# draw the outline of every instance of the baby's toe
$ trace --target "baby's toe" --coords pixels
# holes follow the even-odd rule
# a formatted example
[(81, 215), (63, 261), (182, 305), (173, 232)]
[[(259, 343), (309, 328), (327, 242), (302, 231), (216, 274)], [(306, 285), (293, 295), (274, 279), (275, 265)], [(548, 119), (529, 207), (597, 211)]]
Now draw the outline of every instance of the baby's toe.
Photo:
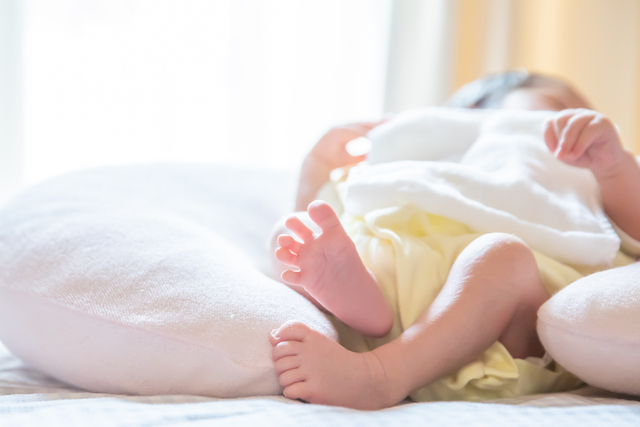
[(298, 266), (298, 257), (289, 250), (283, 247), (279, 247), (275, 252), (275, 257), (280, 261), (288, 265), (296, 267)]
[(277, 374), (280, 375), (289, 370), (299, 368), (301, 364), (300, 358), (295, 355), (291, 356), (286, 356), (281, 358), (274, 362), (274, 366)]
[(270, 337), (271, 342), (273, 346), (272, 351), (272, 360), (275, 362), (284, 357), (293, 356), (297, 355), (301, 353), (303, 348), (303, 344), (297, 341), (293, 341), (273, 342), (277, 339)]
[(302, 244), (289, 235), (283, 234), (278, 237), (277, 241), (279, 246), (287, 249), (296, 254), (299, 254)]
[(290, 230), (304, 242), (312, 240), (314, 235), (313, 231), (306, 225), (296, 216), (291, 216), (285, 221), (285, 226)]
[(307, 210), (310, 218), (324, 231), (328, 230), (341, 225), (338, 217), (334, 211), (326, 202), (320, 201), (314, 201), (308, 206)]
[(298, 382), (285, 387), (283, 393), (284, 396), (290, 399), (296, 400), (297, 399), (309, 402), (311, 397), (311, 393), (309, 385), (305, 382)]
[(286, 388), (291, 385), (296, 383), (303, 382), (306, 378), (304, 372), (299, 367), (294, 369), (288, 370), (283, 373), (279, 375), (279, 382), (281, 386)]
[(280, 342), (281, 341), (303, 341), (312, 331), (308, 326), (302, 323), (295, 321), (288, 321), (278, 328), (278, 330), (276, 334)]
[(289, 270), (288, 270), (281, 272), (281, 280), (287, 284), (294, 285), (299, 285), (301, 280), (301, 272)]

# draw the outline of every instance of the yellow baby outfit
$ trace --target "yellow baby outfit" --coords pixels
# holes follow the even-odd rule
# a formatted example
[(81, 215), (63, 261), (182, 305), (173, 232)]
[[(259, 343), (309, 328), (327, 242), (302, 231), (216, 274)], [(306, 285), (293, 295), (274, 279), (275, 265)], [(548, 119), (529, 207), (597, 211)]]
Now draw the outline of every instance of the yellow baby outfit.
[[(433, 301), (444, 285), (454, 261), (465, 247), (479, 236), (462, 223), (426, 212), (412, 205), (374, 210), (363, 217), (354, 217), (344, 214), (342, 218), (345, 228), (354, 241), (365, 265), (372, 271), (394, 313), (394, 327), (389, 335), (381, 339), (367, 338), (341, 324), (337, 324), (342, 345), (354, 351), (371, 350), (396, 338), (419, 317)], [(581, 386), (581, 381), (547, 358), (514, 359), (500, 342), (496, 342), (472, 363), (412, 393), (410, 397), (417, 401), (446, 400), (482, 400), (570, 390)], [(593, 271), (593, 267), (574, 267), (562, 264), (544, 255), (534, 252), (544, 285), (551, 295), (576, 280)], [(627, 265), (635, 260), (619, 251), (615, 266)]]
[[(606, 218), (600, 202), (597, 182), (589, 171), (565, 165), (549, 153), (542, 136), (543, 124), (552, 112), (481, 111), (448, 109), (424, 109), (404, 113), (369, 133), (372, 144), (368, 166), (358, 166), (325, 187), (318, 196), (334, 207), (366, 266), (374, 275), (395, 316), (393, 330), (381, 340), (365, 337), (335, 321), (342, 345), (354, 351), (368, 351), (397, 338), (429, 307), (444, 285), (454, 262), (462, 251), (480, 235), (475, 230), (508, 232), (522, 238), (533, 250), (543, 283), (550, 296), (578, 279), (602, 269), (630, 264), (636, 259), (619, 251), (620, 242), (635, 255), (640, 254), (640, 243), (633, 241)], [(412, 393), (411, 398), (418, 401), (435, 400), (484, 400), (574, 389), (580, 385), (580, 381), (546, 356), (542, 358), (514, 359), (501, 343), (496, 342), (474, 361)]]

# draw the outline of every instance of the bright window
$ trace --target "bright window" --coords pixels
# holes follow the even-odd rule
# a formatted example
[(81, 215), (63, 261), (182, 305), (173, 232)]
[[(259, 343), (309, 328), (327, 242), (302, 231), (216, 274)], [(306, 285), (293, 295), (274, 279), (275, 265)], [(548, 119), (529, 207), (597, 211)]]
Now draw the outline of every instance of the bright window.
[(24, 170), (26, 183), (32, 183), (66, 171), (102, 165), (162, 161), (197, 161), (284, 167), (295, 167), (311, 144), (328, 126), (353, 120), (376, 119), (382, 114), (384, 80), (390, 16), (390, 0), (214, 0), (25, 0), (24, 5)]

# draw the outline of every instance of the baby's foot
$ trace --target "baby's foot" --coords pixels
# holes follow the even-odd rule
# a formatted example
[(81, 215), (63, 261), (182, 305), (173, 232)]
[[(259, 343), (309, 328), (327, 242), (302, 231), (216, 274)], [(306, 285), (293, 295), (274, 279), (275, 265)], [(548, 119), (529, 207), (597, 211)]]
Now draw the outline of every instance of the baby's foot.
[(353, 353), (323, 335), (301, 323), (289, 322), (272, 332), (270, 339), (272, 346), (272, 357), (280, 383), (284, 388), (283, 395), (291, 399), (300, 399), (310, 403), (342, 406), (359, 409), (378, 409), (394, 405), (407, 396), (400, 392), (391, 390), (385, 376), (385, 371), (381, 363), (372, 352), (362, 353)]
[(276, 258), (284, 263), (298, 268), (298, 271), (287, 270), (282, 273), (282, 279), (285, 283), (302, 286), (322, 305), (346, 324), (361, 332), (374, 337), (384, 336), (389, 332), (393, 324), (393, 316), (375, 280), (361, 260), (354, 243), (345, 231), (333, 209), (321, 200), (309, 204), (308, 215), (323, 231), (317, 235), (297, 217), (293, 216), (286, 221), (286, 227), (294, 233), (302, 242), (288, 235), (279, 235), (278, 240), (279, 248), (275, 251)]

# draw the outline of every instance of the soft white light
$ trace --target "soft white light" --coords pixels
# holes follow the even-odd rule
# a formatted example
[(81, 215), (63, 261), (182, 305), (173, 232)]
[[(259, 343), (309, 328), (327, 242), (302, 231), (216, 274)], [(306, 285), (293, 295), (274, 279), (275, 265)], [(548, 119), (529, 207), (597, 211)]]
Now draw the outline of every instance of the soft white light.
[(308, 1), (286, 0), (189, 0), (27, 0), (25, 15), (25, 179), (31, 183), (70, 170), (103, 165), (163, 161), (198, 161), (285, 167), (295, 167), (308, 148), (326, 128), (342, 122), (377, 119), (381, 116), (390, 8), (390, 0), (354, 0)]

